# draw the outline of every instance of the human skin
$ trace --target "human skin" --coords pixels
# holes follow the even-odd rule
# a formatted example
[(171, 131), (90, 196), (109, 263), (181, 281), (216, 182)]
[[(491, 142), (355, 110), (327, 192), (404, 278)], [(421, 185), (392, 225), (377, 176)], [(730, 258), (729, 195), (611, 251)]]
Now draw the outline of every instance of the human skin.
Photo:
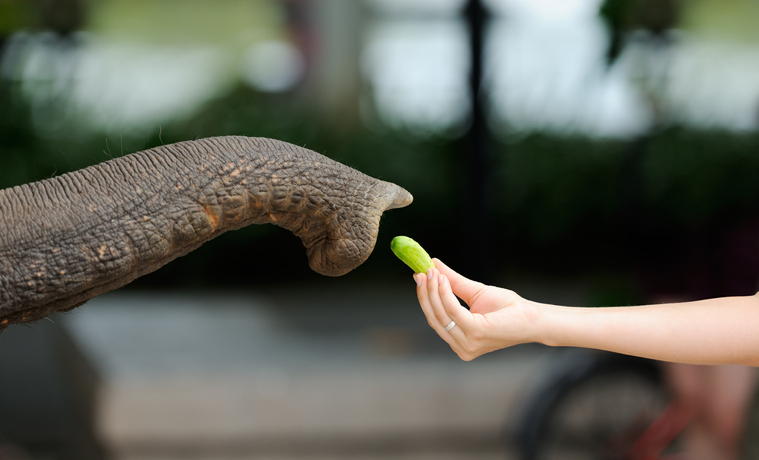
[[(418, 301), (430, 325), (462, 359), (468, 361), (489, 352), (528, 342), (536, 342), (551, 346), (568, 346), (598, 349), (658, 360), (694, 364), (739, 364), (759, 366), (759, 295), (717, 298), (697, 301), (625, 307), (586, 308), (551, 305), (527, 300), (510, 290), (486, 285), (466, 278), (451, 269), (437, 259), (433, 259), (436, 267), (429, 270), (427, 274), (416, 274)], [(444, 329), (452, 319), (457, 324), (449, 332)], [(460, 304), (456, 295), (468, 305), (468, 310)]]
[(292, 231), (303, 241), (312, 270), (325, 275), (339, 277), (363, 263), (374, 249), (382, 212), (411, 204), (412, 196), (399, 186), (373, 178), (305, 148), (270, 139), (229, 136), (176, 143), (138, 152), (61, 176), (0, 191), (0, 330), (10, 324), (37, 320), (57, 311), (66, 311), (81, 305), (92, 297), (117, 288), (155, 270), (225, 232), (253, 224), (272, 223)]

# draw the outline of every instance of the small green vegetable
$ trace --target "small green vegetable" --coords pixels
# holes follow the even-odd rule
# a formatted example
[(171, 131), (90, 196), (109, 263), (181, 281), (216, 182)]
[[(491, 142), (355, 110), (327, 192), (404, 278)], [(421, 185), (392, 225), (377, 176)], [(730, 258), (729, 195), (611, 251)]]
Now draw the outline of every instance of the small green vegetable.
[(435, 267), (429, 255), (417, 242), (410, 238), (405, 236), (396, 236), (391, 242), (390, 247), (394, 254), (411, 268), (416, 273), (426, 273), (428, 269)]

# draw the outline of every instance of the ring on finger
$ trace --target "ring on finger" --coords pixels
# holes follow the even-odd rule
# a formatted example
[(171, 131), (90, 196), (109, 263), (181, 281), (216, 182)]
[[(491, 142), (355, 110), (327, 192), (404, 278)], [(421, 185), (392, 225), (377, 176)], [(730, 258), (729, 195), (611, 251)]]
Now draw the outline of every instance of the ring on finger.
[(447, 326), (444, 327), (445, 331), (449, 331), (455, 327), (456, 326), (456, 322), (452, 320)]

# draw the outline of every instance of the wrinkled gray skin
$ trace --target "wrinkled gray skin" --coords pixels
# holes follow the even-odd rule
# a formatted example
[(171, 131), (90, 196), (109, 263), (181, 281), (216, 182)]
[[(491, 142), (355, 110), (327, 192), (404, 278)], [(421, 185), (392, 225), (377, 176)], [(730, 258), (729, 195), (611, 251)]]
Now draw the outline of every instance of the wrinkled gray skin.
[(413, 198), (401, 187), (372, 178), (309, 150), (271, 139), (238, 137), (219, 137), (173, 144), (139, 152), (61, 176), (0, 191), (0, 330), (10, 324), (37, 320), (53, 312), (76, 308), (91, 298), (124, 285), (199, 247), (205, 242), (225, 232), (251, 224), (271, 223), (288, 229), (304, 241), (311, 269), (324, 275), (339, 276), (364, 263), (375, 245), (380, 218), (385, 210), (407, 206)]

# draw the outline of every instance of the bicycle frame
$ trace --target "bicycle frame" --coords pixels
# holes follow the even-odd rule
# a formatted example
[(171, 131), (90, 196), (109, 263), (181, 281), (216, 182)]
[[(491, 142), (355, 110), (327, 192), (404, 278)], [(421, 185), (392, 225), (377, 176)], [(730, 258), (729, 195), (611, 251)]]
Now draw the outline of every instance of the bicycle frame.
[[(691, 407), (683, 403), (673, 400), (649, 426), (641, 436), (636, 440), (631, 449), (629, 459), (632, 460), (663, 460), (662, 453), (686, 427), (693, 418), (693, 411)], [(667, 456), (667, 460), (674, 460), (679, 457)]]

